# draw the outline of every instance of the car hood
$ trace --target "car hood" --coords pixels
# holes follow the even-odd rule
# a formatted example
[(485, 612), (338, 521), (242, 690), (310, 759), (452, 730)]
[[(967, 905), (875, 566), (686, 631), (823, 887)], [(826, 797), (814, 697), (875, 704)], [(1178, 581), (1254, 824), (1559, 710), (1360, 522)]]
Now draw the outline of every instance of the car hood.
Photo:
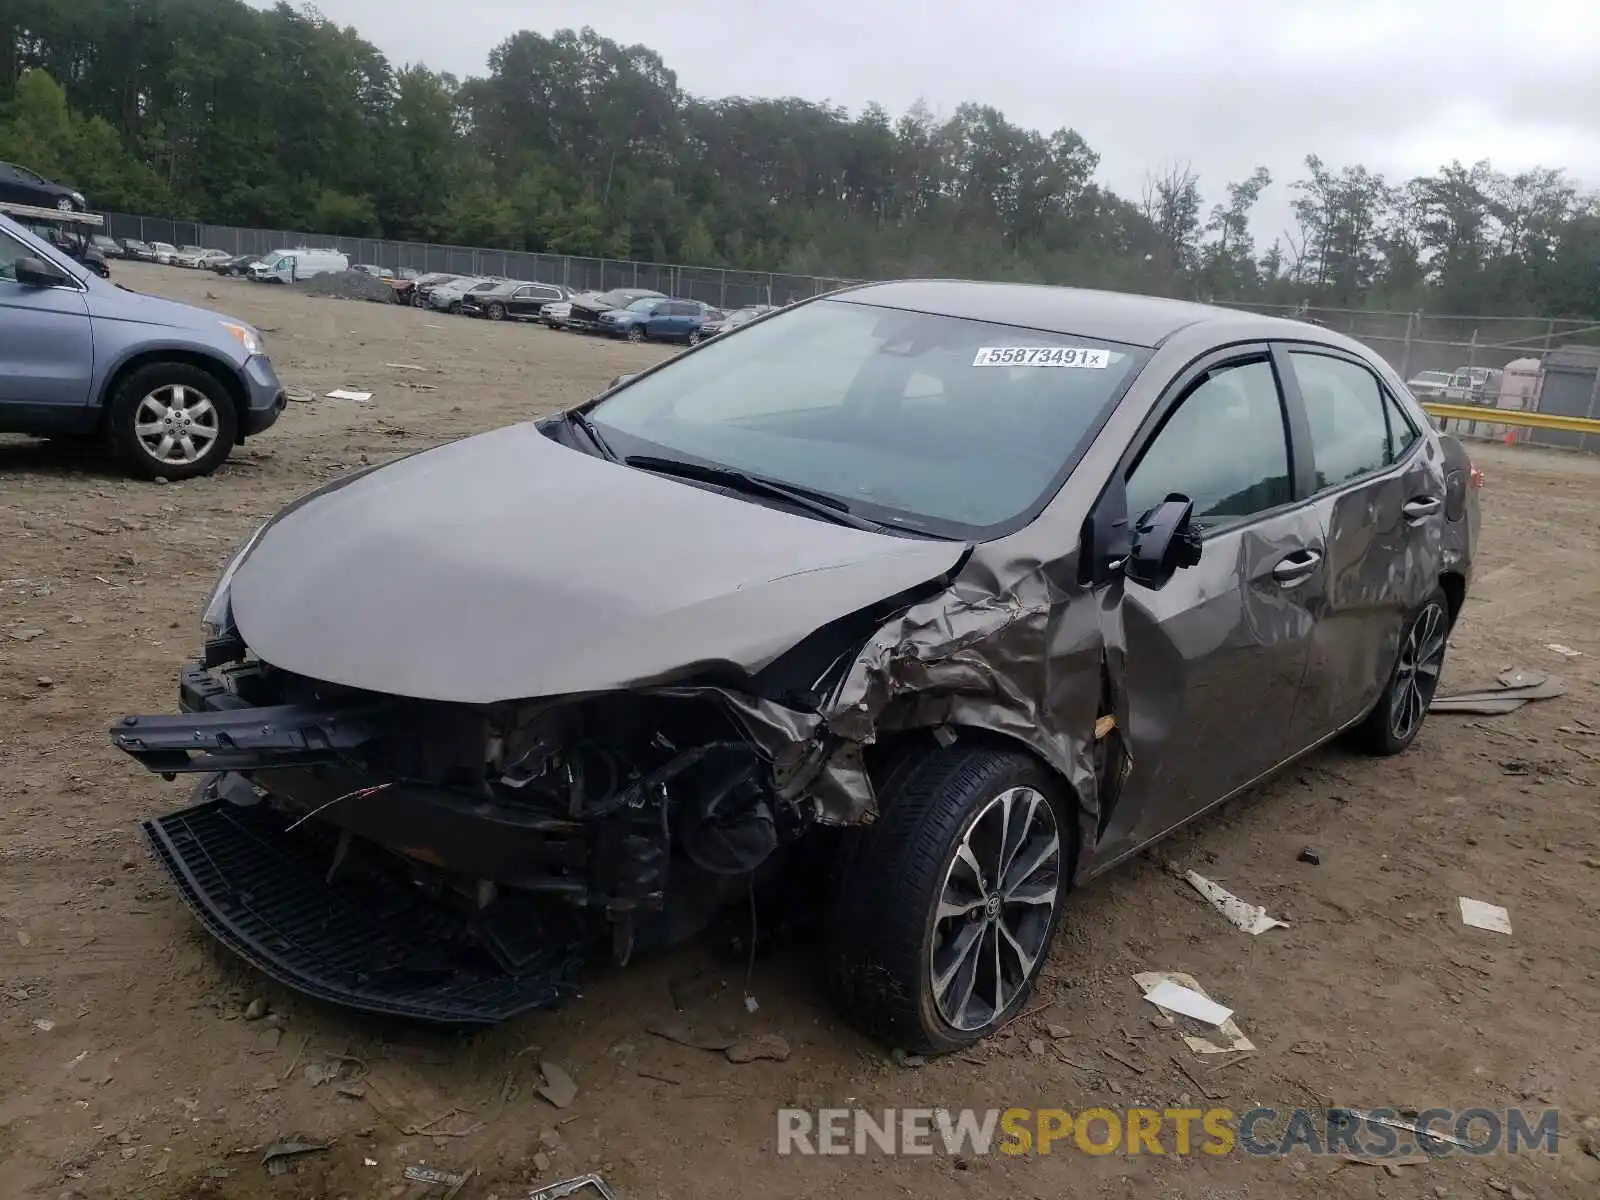
[(89, 285), (89, 302), (91, 314), (102, 319), (131, 321), (150, 326), (202, 331), (222, 336), (221, 323), (228, 322), (252, 329), (250, 323), (217, 312), (164, 299), (145, 293), (101, 282)]
[(231, 578), (231, 605), (239, 633), (260, 658), (299, 675), (385, 693), (469, 704), (609, 690), (681, 679), (712, 667), (754, 673), (821, 625), (948, 573), (968, 549), (961, 543), (903, 538), (837, 526), (596, 458), (553, 442), (530, 423), (468, 438), (362, 474), (286, 508), (256, 539)]

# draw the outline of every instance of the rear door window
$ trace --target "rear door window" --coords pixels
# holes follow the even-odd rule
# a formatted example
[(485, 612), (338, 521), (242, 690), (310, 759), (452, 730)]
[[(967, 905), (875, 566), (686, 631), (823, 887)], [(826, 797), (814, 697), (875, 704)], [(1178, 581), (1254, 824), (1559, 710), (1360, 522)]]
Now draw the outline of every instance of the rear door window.
[(1317, 490), (1328, 489), (1392, 466), (1419, 435), (1370, 370), (1352, 361), (1319, 353), (1295, 350), (1289, 353), (1308, 419)]

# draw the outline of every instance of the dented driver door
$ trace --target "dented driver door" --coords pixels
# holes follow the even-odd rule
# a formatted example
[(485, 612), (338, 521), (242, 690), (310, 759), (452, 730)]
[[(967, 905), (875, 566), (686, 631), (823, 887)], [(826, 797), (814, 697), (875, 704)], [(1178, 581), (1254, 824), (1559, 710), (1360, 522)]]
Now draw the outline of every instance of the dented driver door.
[(1275, 766), (1285, 756), (1294, 710), (1308, 661), (1315, 619), (1324, 589), (1325, 535), (1317, 509), (1300, 501), (1288, 434), (1290, 418), (1271, 353), (1264, 346), (1203, 362), (1178, 380), (1153, 417), (1155, 432), (1132, 450), (1125, 473), (1128, 511), (1134, 520), (1174, 492), (1189, 497), (1204, 536), (1200, 564), (1177, 572), (1162, 588), (1149, 588), (1115, 576), (1101, 585), (1101, 610), (1107, 617), (1108, 664), (1131, 765), (1102, 808), (1094, 870), (1103, 867), (1195, 815)]

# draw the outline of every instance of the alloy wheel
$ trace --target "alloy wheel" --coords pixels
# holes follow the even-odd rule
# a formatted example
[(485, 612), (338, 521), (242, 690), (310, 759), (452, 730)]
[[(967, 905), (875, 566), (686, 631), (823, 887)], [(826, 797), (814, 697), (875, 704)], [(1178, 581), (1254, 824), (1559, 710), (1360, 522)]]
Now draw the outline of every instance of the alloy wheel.
[(1436, 692), (1447, 638), (1446, 616), (1441, 606), (1430, 602), (1412, 624), (1402, 647), (1390, 707), (1391, 732), (1398, 741), (1407, 741), (1415, 734)]
[(55, 206), (59, 211), (68, 212), (73, 211), (74, 207), (73, 201), (68, 197), (62, 196), (57, 199)]
[(205, 394), (192, 387), (180, 384), (172, 384), (155, 389), (140, 401), (135, 416), (135, 433), (142, 447), (151, 458), (163, 464), (185, 465), (200, 461), (212, 447), (220, 433), (220, 419), (213, 403)]
[(627, 340), (636, 343), (643, 342), (645, 338), (644, 330), (639, 325), (634, 325), (629, 328), (627, 335)]
[(963, 1033), (981, 1029), (997, 1021), (1028, 983), (1045, 956), (1062, 877), (1062, 843), (1053, 806), (1041, 792), (1028, 786), (1006, 789), (985, 804), (966, 827), (952, 854), (938, 901), (927, 964), (931, 993), (941, 1018)]

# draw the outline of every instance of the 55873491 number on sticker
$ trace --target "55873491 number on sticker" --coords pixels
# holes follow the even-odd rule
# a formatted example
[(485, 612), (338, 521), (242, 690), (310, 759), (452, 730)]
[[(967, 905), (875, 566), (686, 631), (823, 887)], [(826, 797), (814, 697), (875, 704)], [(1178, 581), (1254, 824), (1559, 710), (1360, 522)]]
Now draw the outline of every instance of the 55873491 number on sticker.
[(1111, 353), (1104, 349), (1073, 347), (1034, 347), (982, 347), (977, 350), (972, 363), (973, 367), (1067, 367), (1101, 369), (1108, 367)]

